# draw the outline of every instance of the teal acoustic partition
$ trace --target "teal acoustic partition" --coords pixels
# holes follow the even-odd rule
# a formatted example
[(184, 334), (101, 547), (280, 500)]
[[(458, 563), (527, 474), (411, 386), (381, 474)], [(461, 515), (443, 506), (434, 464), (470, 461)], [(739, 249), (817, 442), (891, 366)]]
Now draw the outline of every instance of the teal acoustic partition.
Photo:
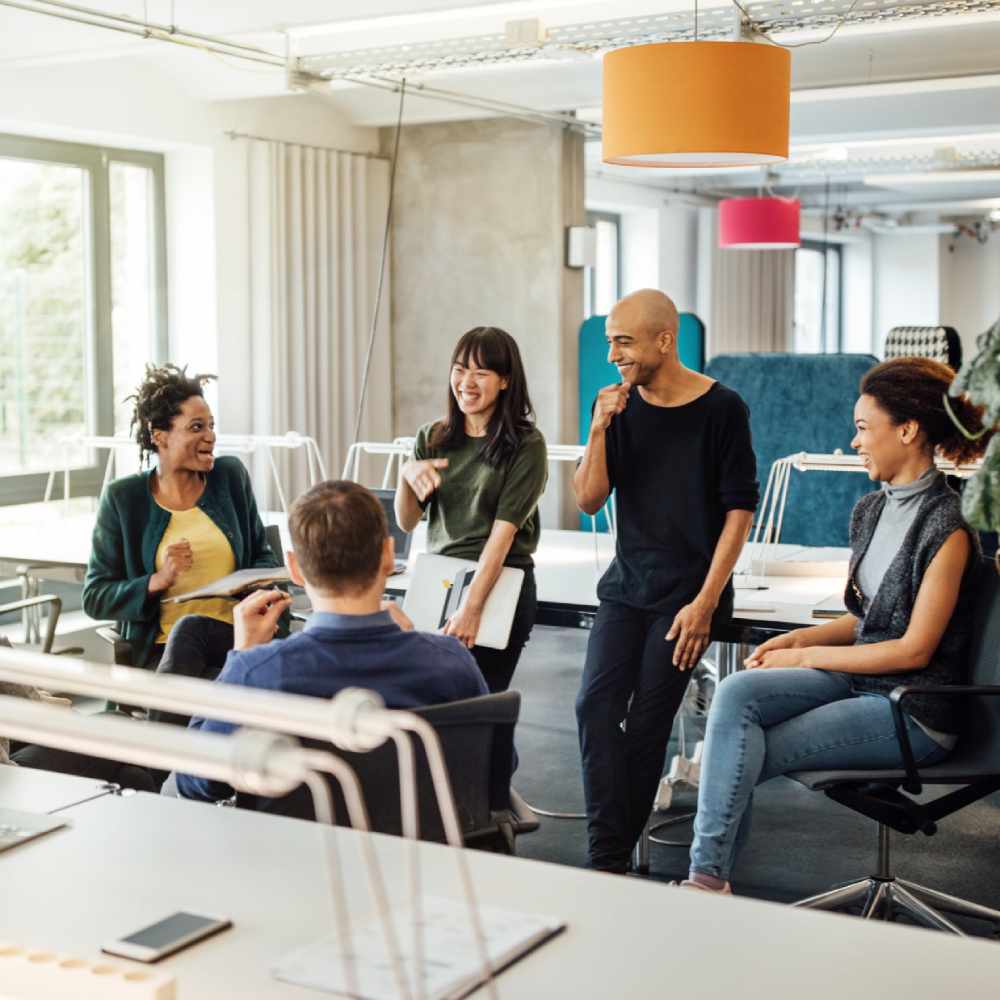
[[(585, 444), (589, 432), (592, 405), (598, 393), (602, 388), (620, 381), (617, 369), (608, 360), (608, 347), (605, 334), (606, 316), (592, 316), (581, 325), (579, 336), (579, 442)], [(705, 365), (705, 327), (701, 320), (693, 313), (681, 313), (679, 319), (678, 349), (680, 361), (687, 367), (702, 373)], [(581, 528), (590, 528), (590, 517), (581, 516)], [(608, 530), (602, 513), (598, 519), (600, 531)]]

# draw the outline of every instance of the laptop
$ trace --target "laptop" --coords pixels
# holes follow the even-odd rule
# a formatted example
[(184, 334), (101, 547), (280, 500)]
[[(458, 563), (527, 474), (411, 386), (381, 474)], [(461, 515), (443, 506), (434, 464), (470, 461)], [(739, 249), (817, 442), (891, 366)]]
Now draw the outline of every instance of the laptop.
[(412, 539), (412, 534), (403, 531), (397, 523), (394, 508), (395, 489), (374, 489), (370, 491), (377, 497), (383, 508), (387, 519), (390, 536), (394, 539), (396, 557), (394, 566), (393, 575), (397, 575), (406, 572)]

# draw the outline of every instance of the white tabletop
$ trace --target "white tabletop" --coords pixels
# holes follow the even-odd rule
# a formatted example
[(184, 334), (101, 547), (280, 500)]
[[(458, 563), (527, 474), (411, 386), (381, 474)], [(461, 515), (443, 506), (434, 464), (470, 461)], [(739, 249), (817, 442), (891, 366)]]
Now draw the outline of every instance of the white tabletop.
[[(772, 545), (759, 552), (757, 546), (744, 552), (738, 569), (758, 574), (751, 579), (767, 587), (751, 598), (749, 592), (737, 591), (734, 619), (775, 624), (813, 624), (812, 607), (844, 587), (848, 549), (812, 548), (794, 545)], [(4, 524), (0, 531), (0, 560), (85, 569), (90, 553), (90, 541), (96, 514), (86, 510), (78, 500), (68, 513), (61, 502), (5, 508)], [(592, 611), (597, 608), (597, 583), (614, 557), (614, 539), (608, 534), (587, 531), (544, 529), (534, 561), (539, 604)], [(415, 531), (409, 554), (409, 571), (390, 578), (387, 587), (390, 593), (402, 594), (408, 588), (415, 559), (426, 549), (426, 523), (421, 523)], [(263, 512), (262, 521), (279, 526), (285, 548), (290, 547), (286, 516), (281, 512)]]
[[(569, 929), (504, 972), (497, 981), (502, 998), (624, 997), (640, 1000), (676, 993), (688, 997), (835, 1000), (903, 995), (909, 1000), (935, 1000), (954, 993), (968, 1000), (993, 998), (1000, 975), (1000, 949), (993, 943), (737, 898), (723, 899), (638, 880), (472, 851), (468, 854), (479, 899), (492, 905), (566, 919)], [(332, 906), (321, 848), (324, 836), (339, 838), (351, 911), (358, 918), (370, 910), (357, 852), (358, 834), (297, 821), (140, 794), (127, 799), (105, 798), (72, 809), (72, 826), (0, 855), (4, 902), (0, 910), (0, 939), (95, 958), (100, 944), (184, 908), (232, 918), (234, 928), (165, 960), (156, 967), (177, 976), (181, 1000), (227, 997), (305, 998), (309, 992), (271, 979), (267, 969), (294, 948), (321, 938), (332, 926)], [(453, 853), (445, 847), (420, 844), (425, 887), (435, 895), (459, 898)], [(373, 839), (393, 898), (402, 902), (405, 883), (405, 841), (379, 835)]]
[(95, 797), (111, 794), (106, 785), (93, 779), (14, 766), (0, 766), (0, 806), (25, 812), (44, 813), (54, 812)]

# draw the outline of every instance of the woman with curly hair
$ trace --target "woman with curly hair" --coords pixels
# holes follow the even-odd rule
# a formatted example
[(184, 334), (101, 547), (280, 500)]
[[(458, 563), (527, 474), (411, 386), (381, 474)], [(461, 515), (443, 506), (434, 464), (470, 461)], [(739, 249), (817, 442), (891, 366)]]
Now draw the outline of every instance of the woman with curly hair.
[[(944, 400), (955, 374), (944, 365), (926, 358), (904, 357), (878, 364), (863, 377), (854, 411), (856, 434), (851, 446), (861, 454), (870, 479), (882, 488), (860, 498), (852, 513), (850, 533), (852, 553), (845, 598), (848, 614), (822, 625), (798, 629), (759, 645), (746, 662), (747, 669), (720, 683), (707, 722), (688, 886), (727, 894), (737, 853), (748, 834), (753, 791), (758, 783), (795, 770), (898, 769), (903, 763), (888, 696), (899, 685), (926, 687), (962, 683), (971, 617), (972, 573), (980, 553), (978, 537), (962, 518), (959, 499), (934, 464), (935, 454), (963, 464), (983, 454), (989, 434), (970, 442), (946, 412)], [(957, 743), (961, 726), (954, 699), (918, 690), (904, 702), (906, 731), (918, 765), (942, 761)], [(950, 404), (969, 432), (982, 428), (981, 411), (962, 396)]]
[[(221, 598), (172, 603), (167, 599), (198, 588), (241, 568), (278, 566), (278, 558), (268, 545), (245, 466), (235, 457), (215, 457), (214, 417), (203, 395), (203, 386), (215, 376), (187, 374), (186, 370), (170, 365), (149, 367), (134, 397), (132, 425), (144, 465), (155, 455), (155, 467), (110, 483), (101, 499), (83, 591), (83, 608), (90, 617), (116, 620), (133, 648), (134, 665), (207, 678), (216, 677), (234, 643), (233, 616), (234, 600)], [(184, 716), (151, 713), (162, 720), (186, 725)]]

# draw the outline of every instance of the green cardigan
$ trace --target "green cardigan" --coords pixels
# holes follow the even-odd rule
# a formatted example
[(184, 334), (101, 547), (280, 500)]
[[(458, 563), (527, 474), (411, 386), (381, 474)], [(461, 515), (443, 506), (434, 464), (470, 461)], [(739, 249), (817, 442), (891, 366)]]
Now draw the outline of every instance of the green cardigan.
[[(156, 503), (151, 492), (151, 470), (111, 482), (102, 495), (92, 541), (92, 549), (83, 587), (83, 609), (91, 618), (116, 620), (124, 638), (132, 644), (135, 666), (148, 665), (159, 628), (160, 596), (148, 594), (149, 578), (156, 570), (154, 557), (172, 515)], [(219, 457), (207, 477), (206, 488), (197, 504), (223, 532), (233, 549), (237, 569), (278, 566), (278, 561), (268, 542), (257, 508), (247, 470), (237, 457)]]

